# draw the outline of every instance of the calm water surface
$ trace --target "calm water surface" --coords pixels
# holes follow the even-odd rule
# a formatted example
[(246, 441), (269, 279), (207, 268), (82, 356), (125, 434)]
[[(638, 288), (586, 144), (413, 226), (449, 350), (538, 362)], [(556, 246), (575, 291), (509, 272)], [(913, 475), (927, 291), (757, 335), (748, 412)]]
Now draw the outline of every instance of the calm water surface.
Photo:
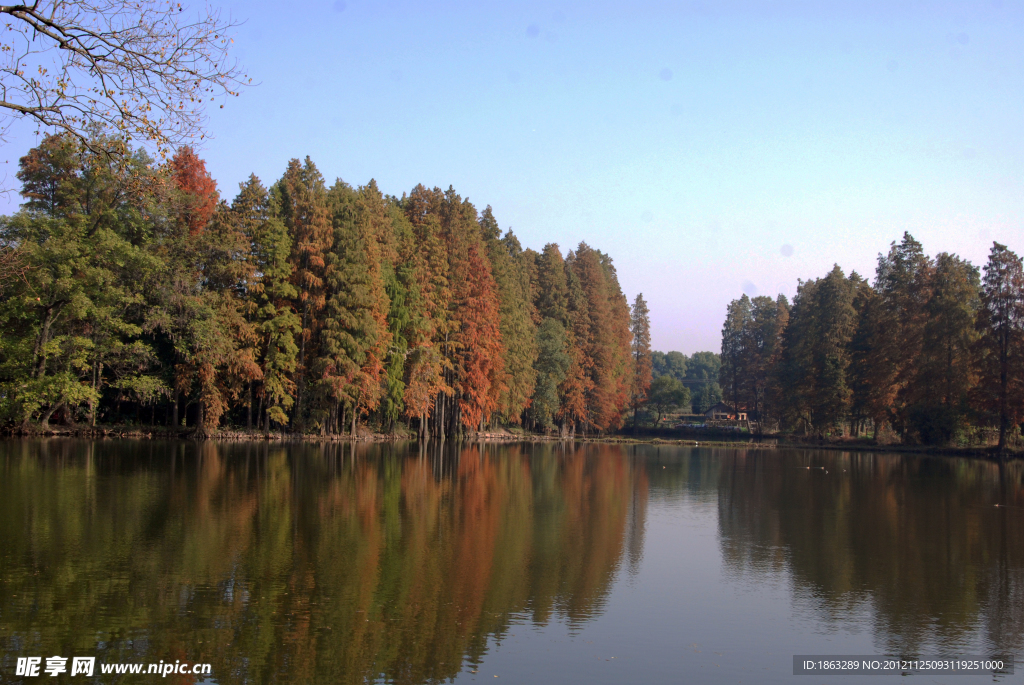
[[(1013, 655), (1024, 660), (1024, 465), (867, 453), (597, 445), (475, 445), (422, 450), (413, 446), (48, 441), (0, 441), (0, 682), (14, 682), (17, 656), (97, 656), (97, 663), (181, 661), (213, 663), (212, 683), (471, 683), (692, 683), (851, 682), (857, 678), (792, 676), (793, 654)], [(1024, 663), (1011, 675), (922, 677), (927, 683), (1022, 682)], [(47, 676), (25, 682), (61, 682)], [(880, 675), (871, 684), (898, 680)]]

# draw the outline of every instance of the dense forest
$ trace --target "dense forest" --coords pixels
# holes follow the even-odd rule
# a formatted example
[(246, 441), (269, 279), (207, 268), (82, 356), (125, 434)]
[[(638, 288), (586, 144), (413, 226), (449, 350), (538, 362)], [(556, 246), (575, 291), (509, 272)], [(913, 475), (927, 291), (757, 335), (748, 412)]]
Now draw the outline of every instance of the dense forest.
[[(501, 423), (568, 435), (617, 429), (650, 383), (649, 324), (642, 296), (632, 310), (621, 290), (611, 258), (584, 243), (564, 255), (554, 242), (539, 252), (524, 248), (510, 230), (503, 234), (489, 206), (481, 212), (454, 191), (418, 186), (400, 198), (383, 194), (374, 181), (357, 188), (339, 180), (329, 187), (311, 160), (291, 160), (280, 179), (267, 187), (252, 175), (229, 203), (221, 198), (202, 160), (185, 146), (164, 164), (154, 163), (144, 152), (109, 138), (85, 145), (68, 136), (49, 136), (20, 160), (21, 211), (0, 221), (0, 422), (10, 430), (37, 430), (59, 425), (130, 424), (187, 428), (201, 436), (225, 426), (329, 435), (358, 433), (360, 425), (383, 431), (410, 430), (421, 436), (449, 436)], [(120, 156), (103, 152), (120, 144)]]
[(1005, 246), (995, 242), (983, 270), (953, 254), (942, 253), (933, 258), (926, 255), (922, 245), (908, 233), (884, 255), (880, 254), (873, 285), (854, 271), (847, 276), (838, 265), (824, 277), (801, 283), (791, 305), (785, 297), (743, 297), (730, 303), (723, 328), (720, 381), (726, 400), (766, 425), (812, 435), (882, 435), (908, 443), (939, 444), (969, 444), (984, 441), (984, 431), (998, 431), (998, 448), (1019, 435), (1019, 425), (1024, 416), (1024, 275), (1020, 258)]

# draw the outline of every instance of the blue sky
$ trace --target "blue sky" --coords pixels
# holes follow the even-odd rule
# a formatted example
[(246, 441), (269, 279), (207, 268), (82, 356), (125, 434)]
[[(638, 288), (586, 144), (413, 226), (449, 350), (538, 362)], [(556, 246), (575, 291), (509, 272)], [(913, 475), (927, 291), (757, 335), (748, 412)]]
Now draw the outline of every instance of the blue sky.
[[(908, 230), (933, 254), (948, 250), (983, 265), (993, 239), (1023, 251), (1024, 7), (1012, 2), (965, 2), (447, 3), (329, 0), (290, 6), (260, 2), (221, 3), (224, 13), (246, 22), (235, 34), (236, 55), (259, 84), (210, 114), (211, 135), (200, 153), (229, 199), (250, 172), (272, 183), (292, 157), (310, 156), (330, 182), (337, 176), (358, 185), (375, 178), (384, 192), (400, 195), (418, 184), (454, 188), (482, 209), (486, 205), (531, 248), (555, 241), (566, 251), (582, 240), (612, 255), (628, 298), (642, 291), (651, 308), (655, 349), (718, 350), (726, 304), (742, 294), (795, 294), (797, 280), (823, 276), (834, 263), (872, 276), (877, 254)], [(33, 144), (32, 136), (15, 132), (6, 148), (11, 162)]]

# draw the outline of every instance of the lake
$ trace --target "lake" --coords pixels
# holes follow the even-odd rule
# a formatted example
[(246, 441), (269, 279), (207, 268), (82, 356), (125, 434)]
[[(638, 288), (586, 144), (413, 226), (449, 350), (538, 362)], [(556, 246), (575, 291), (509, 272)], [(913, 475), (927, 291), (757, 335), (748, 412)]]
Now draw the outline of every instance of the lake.
[[(901, 655), (907, 657), (1024, 657), (1024, 464), (879, 453), (539, 443), (430, 445), (87, 441), (53, 439), (0, 441), (0, 682), (40, 682), (16, 676), (17, 658), (95, 656), (97, 663), (210, 663), (210, 676), (172, 675), (168, 682), (265, 683), (547, 683), (850, 683), (851, 676), (793, 676), (794, 655)], [(928, 682), (1022, 682), (1024, 666), (1011, 673), (930, 677)], [(46, 682), (88, 682), (65, 673)], [(881, 675), (868, 683), (896, 682), (900, 675)]]

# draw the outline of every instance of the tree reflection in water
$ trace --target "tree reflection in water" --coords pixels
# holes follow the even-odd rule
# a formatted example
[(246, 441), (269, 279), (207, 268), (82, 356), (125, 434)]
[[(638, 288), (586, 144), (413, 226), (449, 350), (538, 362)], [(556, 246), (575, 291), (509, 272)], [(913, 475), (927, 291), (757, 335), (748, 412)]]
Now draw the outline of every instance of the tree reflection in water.
[[(627, 583), (639, 583), (645, 568), (659, 568), (666, 550), (644, 549), (647, 517), (674, 511), (710, 512), (708, 533), (714, 534), (716, 502), (718, 551), (737, 587), (785, 577), (799, 608), (810, 607), (814, 618), (794, 631), (845, 630), (866, 616), (879, 652), (923, 653), (979, 645), (992, 653), (1021, 653), (1024, 640), (1024, 465), (877, 454), (774, 450), (754, 451), (644, 446), (483, 445), (435, 446), (46, 441), (0, 441), (0, 672), (13, 674), (14, 658), (27, 655), (97, 656), (99, 662), (209, 661), (220, 683), (323, 682), (440, 682), (474, 667), (518, 626), (562, 623), (575, 632), (605, 612), (620, 568)], [(688, 614), (624, 627), (641, 642), (658, 631), (713, 619)], [(702, 593), (708, 580), (671, 577), (663, 587), (654, 573), (651, 592)], [(692, 568), (718, 570), (715, 552)]]
[(876, 454), (777, 450), (767, 452), (723, 451), (718, 479), (720, 552), (732, 573), (772, 574), (788, 571), (797, 600), (812, 608), (827, 626), (841, 627), (853, 612), (869, 611), (879, 651), (904, 654), (941, 651), (957, 655), (981, 632), (985, 648), (996, 654), (1019, 653), (1024, 647), (1024, 463), (1017, 461), (1008, 464), (962, 459)]
[(518, 621), (583, 623), (600, 612), (627, 544), (628, 530), (644, 529), (630, 500), (647, 485), (618, 447), (509, 446), (410, 447), (383, 445), (294, 445), (132, 442), (102, 443), (50, 440), (1, 443), (0, 522), (3, 540), (0, 640), (5, 662), (29, 654), (96, 655), (99, 662), (176, 660), (212, 663), (217, 682), (360, 682), (381, 678), (400, 683), (440, 682), (481, 659), (491, 639), (500, 639)]

